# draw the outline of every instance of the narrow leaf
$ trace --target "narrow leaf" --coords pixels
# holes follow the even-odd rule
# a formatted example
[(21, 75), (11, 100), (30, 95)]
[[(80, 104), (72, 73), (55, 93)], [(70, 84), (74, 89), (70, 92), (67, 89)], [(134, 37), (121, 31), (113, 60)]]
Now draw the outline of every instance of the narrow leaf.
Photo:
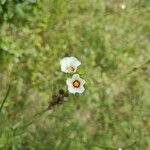
[(1, 112), (5, 102), (6, 102), (7, 98), (9, 94), (10, 90), (11, 87), (9, 86), (5, 96), (1, 104), (0, 108), (0, 112)]

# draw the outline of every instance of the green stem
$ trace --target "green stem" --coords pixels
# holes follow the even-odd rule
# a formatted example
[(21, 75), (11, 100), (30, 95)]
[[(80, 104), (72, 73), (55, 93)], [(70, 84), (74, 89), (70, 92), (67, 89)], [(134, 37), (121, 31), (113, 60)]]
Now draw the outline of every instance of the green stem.
[[(107, 150), (118, 150), (120, 148), (114, 148), (106, 147), (98, 145), (93, 144), (95, 145), (92, 144), (93, 147), (96, 147)], [(131, 148), (138, 142), (136, 141), (131, 144), (125, 147), (121, 148), (123, 150)], [(82, 143), (87, 144), (87, 143), (82, 141)]]
[[(35, 120), (36, 119), (42, 115), (47, 111), (49, 110), (47, 109), (45, 109), (37, 113), (31, 118), (29, 122), (22, 126), (18, 128), (14, 129), (14, 131), (19, 130), (23, 130), (29, 127)], [(17, 133), (17, 135), (18, 135), (18, 134)]]
[(150, 60), (147, 60), (147, 61), (137, 67), (135, 67), (127, 73), (127, 75), (132, 73), (138, 70), (139, 69), (143, 68), (144, 66), (150, 63)]
[[(145, 61), (143, 64), (142, 64), (138, 66), (133, 68), (129, 71), (123, 75), (122, 74), (119, 78), (122, 79), (126, 78), (129, 74), (130, 75), (138, 70), (142, 68), (146, 65), (150, 63), (150, 60)], [(116, 82), (118, 79), (118, 78), (116, 79), (112, 80), (112, 82)]]
[(137, 141), (136, 141), (131, 144), (121, 149), (128, 149), (132, 147), (136, 144), (137, 144)]
[(0, 107), (0, 112), (1, 112), (5, 102), (6, 102), (7, 99), (11, 88), (11, 86), (9, 86), (5, 96)]

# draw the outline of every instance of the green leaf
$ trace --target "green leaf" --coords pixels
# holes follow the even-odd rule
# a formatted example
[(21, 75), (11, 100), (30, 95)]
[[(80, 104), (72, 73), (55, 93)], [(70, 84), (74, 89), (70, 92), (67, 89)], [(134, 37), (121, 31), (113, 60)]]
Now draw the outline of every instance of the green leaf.
[(4, 5), (5, 4), (7, 0), (1, 0), (1, 4)]

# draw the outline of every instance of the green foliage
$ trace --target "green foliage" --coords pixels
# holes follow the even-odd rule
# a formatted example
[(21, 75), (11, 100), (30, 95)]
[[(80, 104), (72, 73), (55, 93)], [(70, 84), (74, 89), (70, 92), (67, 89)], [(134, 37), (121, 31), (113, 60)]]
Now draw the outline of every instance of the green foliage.
[[(149, 102), (150, 93), (149, 78), (150, 74), (149, 61), (150, 46), (148, 37), (149, 27), (149, 1), (145, 0), (141, 1), (137, 0), (116, 1), (112, 0), (109, 1), (103, 0), (13, 0), (0, 0), (0, 99), (0, 106), (3, 106), (0, 113), (0, 150), (76, 150), (99, 150), (103, 147), (109, 147), (113, 148), (126, 147), (136, 141), (136, 143), (127, 149), (136, 150), (150, 150), (150, 130), (149, 116), (150, 100)], [(66, 102), (50, 111), (43, 114), (35, 118), (33, 116), (47, 107), (52, 95), (58, 93), (59, 89), (67, 89), (65, 82), (67, 76), (60, 71), (60, 60), (66, 56), (75, 56), (82, 62), (82, 66), (78, 71), (86, 81), (86, 92), (81, 95), (70, 95)], [(8, 86), (11, 85), (11, 90), (8, 97), (4, 100)], [(24, 128), (30, 121), (34, 121), (30, 125)]]

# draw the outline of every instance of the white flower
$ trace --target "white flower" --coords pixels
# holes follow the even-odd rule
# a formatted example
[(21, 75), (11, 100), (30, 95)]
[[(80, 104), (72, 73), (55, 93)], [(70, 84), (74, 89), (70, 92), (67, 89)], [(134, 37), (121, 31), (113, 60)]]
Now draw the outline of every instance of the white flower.
[(61, 71), (67, 73), (75, 73), (79, 65), (81, 65), (81, 63), (77, 58), (73, 57), (67, 57), (63, 58), (60, 62), (61, 67)]
[(84, 80), (81, 78), (80, 78), (78, 74), (74, 74), (72, 78), (68, 78), (66, 81), (66, 83), (68, 86), (68, 90), (69, 92), (74, 94), (77, 93), (82, 93), (86, 90), (85, 89), (83, 85), (85, 84), (85, 80)]
[(117, 149), (120, 150), (122, 150), (122, 148)]

